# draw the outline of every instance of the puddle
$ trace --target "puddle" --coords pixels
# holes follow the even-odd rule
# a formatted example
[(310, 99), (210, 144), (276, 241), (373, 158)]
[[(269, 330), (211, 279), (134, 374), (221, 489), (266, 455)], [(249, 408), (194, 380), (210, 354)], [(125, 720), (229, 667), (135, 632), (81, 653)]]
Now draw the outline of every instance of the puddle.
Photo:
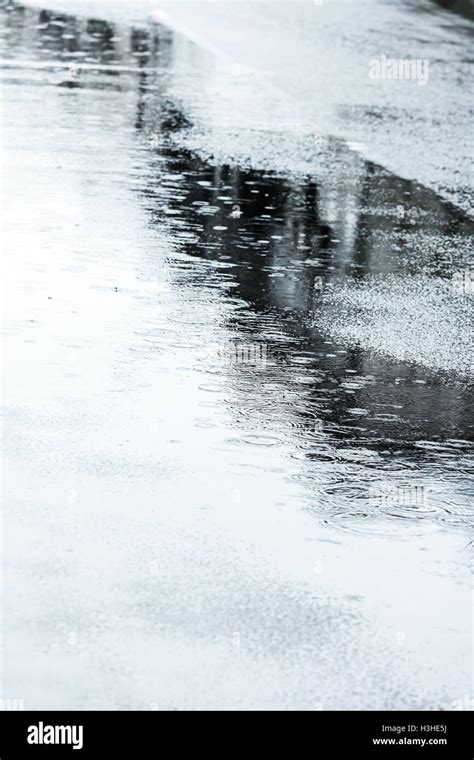
[[(284, 162), (252, 169), (252, 161), (222, 162), (202, 149), (202, 135), (176, 91), (187, 88), (193, 98), (205, 82), (208, 62), (176, 71), (184, 51), (178, 38), (162, 26), (148, 23), (139, 27), (12, 5), (2, 7), (3, 149), (7, 157), (4, 300), (6, 459), (8, 547), (25, 546), (18, 589), (8, 602), (13, 614), (28, 597), (28, 621), (18, 618), (7, 633), (11, 667), (22, 661), (25, 632), (41, 619), (40, 645), (28, 653), (41, 676), (25, 685), (33, 703), (54, 706), (143, 704), (120, 674), (134, 672), (152, 701), (160, 678), (149, 681), (159, 641), (173, 677), (163, 685), (165, 704), (239, 704), (242, 684), (251, 684), (255, 705), (299, 705), (322, 682), (335, 708), (409, 709), (421, 688), (424, 705), (440, 690), (422, 633), (427, 623), (443, 631), (432, 647), (448, 693), (464, 693), (464, 644), (457, 646), (463, 607), (457, 580), (438, 587), (445, 566), (450, 578), (465, 571), (459, 553), (472, 526), (469, 444), (473, 429), (468, 341), (473, 223), (462, 212), (419, 184), (395, 176), (334, 137), (318, 141), (300, 133), (290, 155), (317, 156), (314, 173), (285, 170)], [(88, 661), (114, 679), (109, 694), (64, 653), (64, 600), (83, 628)], [(284, 156), (287, 133), (263, 125), (257, 136), (237, 129), (239, 146), (266, 142), (268, 159)], [(381, 617), (375, 626), (345, 607), (340, 590), (350, 598), (367, 599)], [(414, 627), (418, 625), (406, 663), (386, 631)], [(384, 592), (401, 572), (419, 602), (416, 610), (405, 606), (405, 596)], [(72, 676), (55, 698), (46, 651)], [(228, 629), (247, 638), (242, 659), (232, 659), (226, 649)], [(54, 553), (64, 544), (77, 552), (58, 581)], [(325, 542), (325, 572), (315, 580), (313, 538)], [(181, 670), (182, 662), (206, 673), (207, 694)], [(428, 548), (441, 567), (426, 569), (421, 551)], [(380, 679), (380, 663), (396, 662), (396, 672)], [(363, 647), (378, 653), (371, 673)], [(121, 631), (120, 657), (108, 644)], [(459, 660), (445, 658), (446, 639)], [(441, 628), (454, 612), (453, 633)], [(294, 667), (305, 650), (307, 670)], [(66, 499), (74, 488), (80, 510)], [(348, 656), (348, 639), (361, 647)], [(50, 547), (53, 559), (45, 561), (43, 547)], [(429, 601), (446, 599), (434, 612)], [(73, 692), (80, 677), (83, 695)]]

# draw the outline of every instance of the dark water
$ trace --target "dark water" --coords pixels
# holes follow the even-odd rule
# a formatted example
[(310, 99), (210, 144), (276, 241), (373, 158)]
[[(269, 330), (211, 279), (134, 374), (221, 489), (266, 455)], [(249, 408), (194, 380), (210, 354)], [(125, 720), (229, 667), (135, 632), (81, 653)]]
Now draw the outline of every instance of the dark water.
[[(468, 480), (473, 426), (470, 375), (470, 252), (474, 223), (465, 214), (416, 182), (402, 179), (365, 160), (338, 140), (327, 138), (316, 176), (299, 176), (211, 162), (186, 147), (195, 123), (172, 89), (176, 36), (161, 26), (146, 24), (139, 28), (17, 6), (2, 5), (2, 85), (5, 95), (4, 146), (17, 172), (8, 171), (13, 193), (9, 266), (20, 295), (7, 315), (4, 333), (7, 349), (18, 361), (7, 384), (6, 411), (11, 424), (9, 481), (13, 493), (25, 462), (32, 463), (31, 480), (53, 501), (51, 482), (63, 483), (74, 504), (81, 479), (100, 479), (88, 492), (99, 513), (133, 482), (143, 501), (152, 487), (180, 511), (183, 499), (211, 512), (222, 497), (213, 488), (224, 488), (237, 521), (258, 513), (263, 521), (284, 506), (334, 530), (333, 541), (342, 527), (353, 534), (386, 535), (405, 523), (436, 525), (449, 544), (459, 527), (464, 535), (472, 517), (472, 488)], [(431, 701), (452, 698), (453, 686), (446, 686)], [(427, 704), (423, 689), (406, 703)], [(34, 366), (34, 384), (22, 372)], [(229, 214), (236, 203), (242, 212), (237, 219)], [(450, 564), (450, 549), (438, 559)], [(253, 494), (245, 509), (242, 494)], [(195, 74), (190, 87), (200, 86)]]
[[(404, 180), (368, 162), (352, 177), (347, 147), (328, 140), (329, 161), (335, 164), (334, 176), (291, 178), (224, 165), (212, 166), (180, 147), (175, 136), (193, 128), (178, 104), (167, 99), (166, 74), (173, 61), (173, 35), (159, 25), (126, 31), (127, 39), (108, 22), (10, 6), (4, 13), (5, 83), (18, 82), (14, 59), (23, 58), (47, 65), (60, 81), (41, 82), (46, 87), (123, 92), (126, 117), (133, 117), (138, 147), (150, 143), (145, 168), (129, 182), (149, 216), (150, 231), (166, 229), (175, 249), (207, 264), (201, 276), (190, 277), (187, 264), (176, 276), (176, 284), (199, 289), (208, 281), (208, 271), (219, 278), (219, 297), (228, 301), (225, 326), (236, 343), (266, 346), (266, 371), (254, 372), (254, 362), (235, 363), (231, 370), (235, 424), (242, 420), (271, 431), (276, 424), (279, 435), (291, 435), (309, 460), (319, 457), (313, 442), (330, 447), (331, 454), (361, 445), (380, 454), (376, 466), (390, 469), (390, 462), (399, 459), (397, 469), (433, 465), (441, 476), (465, 472), (468, 441), (472, 440), (472, 387), (469, 380), (470, 334), (460, 336), (451, 372), (439, 371), (332, 340), (325, 324), (324, 295), (333, 285), (355, 284), (386, 275), (442, 283), (449, 297), (453, 274), (463, 272), (464, 282), (470, 283), (469, 256), (474, 223), (460, 211), (415, 182)], [(472, 302), (469, 290), (454, 301), (459, 311), (459, 330), (466, 328)], [(446, 316), (442, 305), (435, 304), (436, 332), (425, 340), (438, 341)], [(323, 215), (330, 195), (342, 208), (329, 219)], [(55, 64), (83, 64), (86, 68), (72, 72), (55, 68)], [(241, 205), (242, 217), (228, 218), (234, 203)], [(37, 77), (39, 70), (26, 68), (21, 77)], [(348, 310), (344, 319), (356, 321), (358, 315)], [(132, 107), (129, 96), (134, 89), (137, 97)], [(390, 298), (390, 287), (380, 298)]]

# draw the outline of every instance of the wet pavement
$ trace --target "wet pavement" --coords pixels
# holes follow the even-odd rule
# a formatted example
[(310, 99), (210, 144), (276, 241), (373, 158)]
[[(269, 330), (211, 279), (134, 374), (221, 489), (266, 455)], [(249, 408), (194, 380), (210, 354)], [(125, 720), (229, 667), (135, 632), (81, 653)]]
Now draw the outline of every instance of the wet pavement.
[[(129, 24), (5, 5), (2, 14), (4, 273), (2, 278), (5, 446), (3, 474), (3, 698), (23, 698), (26, 708), (210, 709), (215, 708), (389, 709), (446, 708), (471, 691), (470, 569), (472, 397), (472, 221), (464, 211), (417, 182), (399, 178), (335, 136), (319, 138), (291, 130), (292, 107), (271, 91), (261, 98), (253, 78), (214, 68), (208, 54), (158, 23)], [(237, 113), (231, 129), (239, 162), (223, 161), (230, 99), (245, 102), (261, 116), (265, 96), (278, 108), (283, 120), (251, 129)], [(308, 156), (317, 161), (317, 173), (308, 171)]]

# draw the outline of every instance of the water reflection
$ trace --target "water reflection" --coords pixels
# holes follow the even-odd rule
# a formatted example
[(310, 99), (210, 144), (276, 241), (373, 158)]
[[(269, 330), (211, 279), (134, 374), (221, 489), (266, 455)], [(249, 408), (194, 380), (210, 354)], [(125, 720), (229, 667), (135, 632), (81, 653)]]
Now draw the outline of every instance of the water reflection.
[[(330, 139), (315, 173), (308, 177), (252, 171), (199, 158), (181, 144), (196, 131), (196, 118), (171, 86), (179, 53), (174, 36), (151, 24), (138, 28), (9, 6), (0, 26), (6, 57), (2, 64), (7, 191), (4, 195), (6, 268), (2, 338), (8, 363), (1, 394), (5, 413), (4, 520), (5, 565), (15, 576), (4, 593), (4, 691), (23, 696), (28, 709), (315, 709), (443, 709), (469, 689), (469, 565), (464, 546), (473, 519), (467, 478), (468, 392), (418, 365), (390, 360), (350, 342), (331, 340), (325, 294), (333, 287), (365, 282), (367, 275), (427, 270), (427, 277), (448, 278), (472, 232), (466, 220), (425, 190), (392, 176)], [(188, 85), (200, 97), (207, 85), (196, 52)], [(233, 203), (241, 204), (241, 218), (230, 217)]]
[[(341, 250), (334, 235), (338, 234), (318, 212), (318, 186), (313, 182), (292, 184), (282, 177), (273, 177), (225, 166), (209, 168), (190, 155), (167, 148), (165, 168), (161, 164), (158, 177), (151, 176), (146, 186), (155, 185), (161, 188), (152, 216), (152, 223), (159, 224), (165, 215), (171, 228), (191, 232), (193, 237), (180, 247), (191, 256), (233, 264), (231, 297), (245, 303), (247, 308), (238, 308), (229, 320), (229, 328), (241, 339), (266, 341), (273, 361), (271, 381), (280, 380), (282, 392), (295, 384), (295, 369), (305, 392), (305, 412), (310, 418), (317, 411), (321, 418), (332, 425), (341, 424), (341, 433), (335, 427), (331, 437), (343, 441), (349, 438), (363, 439), (364, 443), (385, 441), (389, 449), (403, 449), (420, 438), (469, 437), (473, 424), (468, 415), (470, 390), (423, 368), (370, 355), (358, 348), (351, 349), (334, 343), (312, 326), (312, 315), (318, 307), (318, 285), (341, 275)], [(383, 271), (383, 263), (376, 244), (371, 245), (371, 235), (376, 241), (381, 228), (397, 235), (398, 220), (379, 216), (368, 228), (365, 212), (361, 212), (361, 227), (356, 237), (352, 256), (345, 256), (344, 277), (359, 278), (362, 272)], [(437, 214), (428, 230), (441, 226), (455, 227), (458, 234), (472, 234), (472, 224), (456, 211), (449, 221), (450, 210), (443, 206), (444, 220)], [(385, 175), (379, 186), (380, 193), (373, 205), (388, 207), (393, 188)], [(414, 266), (401, 255), (397, 261), (391, 260), (388, 267), (402, 272)], [(420, 207), (426, 209), (433, 201), (430, 192), (418, 190)], [(232, 219), (228, 212), (236, 201), (244, 211), (241, 219)], [(439, 264), (435, 256), (432, 265), (435, 270)], [(163, 171), (167, 173), (165, 182), (160, 178)]]
[[(96, 20), (8, 5), (2, 35), (6, 44), (6, 57), (79, 66), (81, 88), (116, 88), (134, 94), (130, 114), (137, 140), (148, 155), (146, 174), (134, 178), (133, 187), (149, 215), (150, 230), (165, 231), (170, 240), (170, 268), (175, 288), (212, 289), (224, 306), (221, 325), (236, 344), (265, 346), (265, 366), (213, 357), (203, 346), (200, 369), (206, 376), (201, 386), (211, 393), (225, 385), (228, 392), (223, 403), (231, 413), (230, 445), (286, 445), (290, 456), (302, 462), (300, 476), (307, 486), (311, 503), (316, 488), (329, 512), (344, 512), (348, 503), (360, 505), (351, 516), (369, 514), (371, 470), (378, 473), (410, 473), (430, 464), (431, 481), (439, 484), (468, 471), (467, 442), (472, 438), (471, 387), (416, 364), (386, 358), (355, 345), (333, 341), (316, 317), (321, 310), (321, 294), (334, 283), (360, 281), (371, 274), (422, 274), (448, 279), (454, 267), (462, 267), (474, 232), (472, 221), (424, 187), (395, 176), (375, 164), (363, 161), (338, 141), (328, 141), (329, 159), (351, 168), (352, 182), (345, 182), (345, 175), (300, 178), (206, 162), (179, 146), (179, 134), (192, 128), (192, 121), (167, 90), (168, 76), (173, 60), (173, 35), (159, 26), (131, 29)], [(211, 278), (185, 261), (201, 261), (213, 266)], [(181, 345), (193, 344), (193, 328), (200, 324), (198, 319), (188, 326)], [(232, 205), (239, 204), (243, 216), (231, 218)]]
[(1, 2), (0, 6), (2, 13), (2, 28), (1, 33), (4, 43), (3, 48), (5, 58), (28, 58), (32, 54), (38, 59), (45, 62), (49, 60), (53, 63), (72, 62), (99, 66), (105, 68), (110, 66), (149, 67), (157, 66), (163, 51), (160, 46), (170, 40), (170, 34), (164, 30), (159, 31), (154, 28), (131, 28), (125, 24), (112, 24), (105, 20), (94, 18), (83, 18), (64, 13), (59, 13), (44, 9), (38, 10), (8, 2)]

